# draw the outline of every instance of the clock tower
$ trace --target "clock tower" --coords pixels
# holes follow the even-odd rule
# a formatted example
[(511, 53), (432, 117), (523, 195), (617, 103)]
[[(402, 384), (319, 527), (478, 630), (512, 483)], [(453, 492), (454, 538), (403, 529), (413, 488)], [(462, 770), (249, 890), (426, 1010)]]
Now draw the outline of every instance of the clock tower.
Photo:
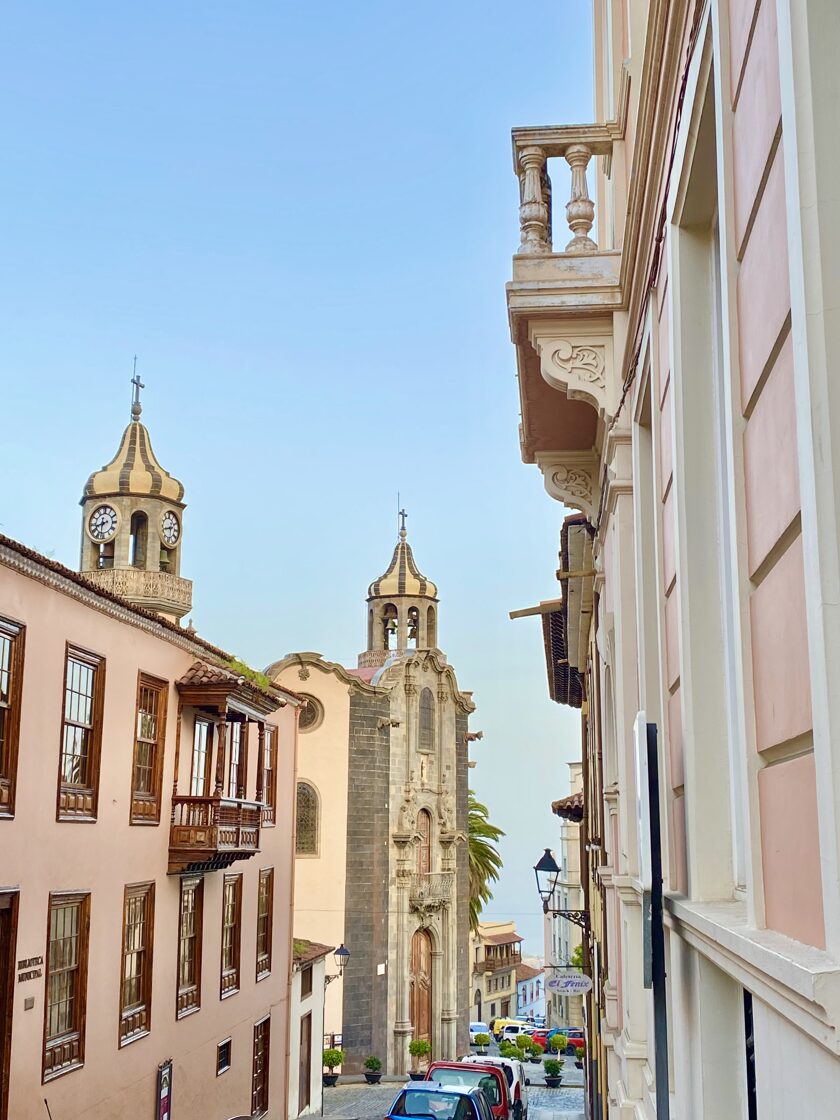
[(192, 603), (192, 582), (180, 576), (184, 488), (182, 484), (162, 468), (154, 455), (148, 430), (140, 421), (142, 409), (139, 394), (143, 385), (135, 373), (131, 417), (114, 458), (88, 478), (80, 503), (83, 511), (80, 570), (91, 582), (132, 602), (177, 621), (190, 611)]

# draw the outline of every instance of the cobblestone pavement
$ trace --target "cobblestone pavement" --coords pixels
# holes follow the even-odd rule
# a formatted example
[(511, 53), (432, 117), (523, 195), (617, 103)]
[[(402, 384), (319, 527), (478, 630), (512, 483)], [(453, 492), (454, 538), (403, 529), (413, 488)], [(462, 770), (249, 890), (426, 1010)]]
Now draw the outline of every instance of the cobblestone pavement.
[[(341, 1084), (324, 1090), (324, 1115), (345, 1118), (349, 1120), (383, 1120), (403, 1082), (394, 1081), (375, 1086), (364, 1084)], [(550, 1115), (558, 1113), (565, 1118), (570, 1113), (569, 1119), (583, 1112), (583, 1087), (549, 1089), (542, 1085), (532, 1084), (529, 1090), (529, 1120), (549, 1120)]]

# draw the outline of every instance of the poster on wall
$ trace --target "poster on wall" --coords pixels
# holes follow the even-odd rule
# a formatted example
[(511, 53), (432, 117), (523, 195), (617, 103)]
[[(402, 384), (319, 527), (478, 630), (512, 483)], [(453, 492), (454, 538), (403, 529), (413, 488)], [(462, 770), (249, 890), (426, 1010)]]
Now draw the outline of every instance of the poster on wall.
[(172, 1113), (171, 1109), (172, 1099), (172, 1060), (169, 1059), (158, 1066), (157, 1092), (157, 1106), (154, 1120), (171, 1120)]

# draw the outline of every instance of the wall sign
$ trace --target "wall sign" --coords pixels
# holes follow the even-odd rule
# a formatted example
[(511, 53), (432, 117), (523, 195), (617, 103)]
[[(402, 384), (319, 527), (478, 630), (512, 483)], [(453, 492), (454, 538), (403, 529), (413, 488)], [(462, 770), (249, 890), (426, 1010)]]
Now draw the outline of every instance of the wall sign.
[(579, 974), (572, 974), (562, 977), (549, 979), (546, 983), (545, 987), (552, 992), (569, 995), (583, 995), (590, 991), (594, 985), (591, 977)]
[(172, 1112), (172, 1059), (168, 1059), (158, 1067), (157, 1092), (157, 1104), (155, 1116), (155, 1120), (171, 1120)]
[(18, 973), (17, 982), (23, 982), (37, 978), (42, 977), (42, 968), (37, 966), (43, 966), (43, 955), (19, 960), (17, 964)]

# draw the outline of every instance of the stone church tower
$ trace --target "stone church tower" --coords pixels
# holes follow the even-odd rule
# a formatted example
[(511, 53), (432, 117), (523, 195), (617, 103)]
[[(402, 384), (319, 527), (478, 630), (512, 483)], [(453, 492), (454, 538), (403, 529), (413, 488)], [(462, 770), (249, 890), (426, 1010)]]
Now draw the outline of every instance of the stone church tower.
[(388, 569), (368, 587), (367, 648), (349, 669), (312, 652), (291, 654), (265, 670), (274, 681), (309, 697), (299, 724), (295, 936), (347, 947), (351, 955), (342, 980), (327, 988), (325, 1031), (342, 1035), (346, 1072), (358, 1071), (368, 1055), (380, 1056), (387, 1071), (402, 1074), (409, 1068), (408, 1044), (412, 1038), (428, 1038), (434, 1057), (453, 1057), (468, 1050), (469, 992), (469, 948), (467, 830), (468, 718), (474, 707), (470, 693), (460, 691), (454, 672), (437, 645), (438, 588), (418, 570), (403, 526)]
[(178, 621), (191, 610), (192, 582), (180, 576), (180, 566), (184, 486), (159, 464), (153, 452), (148, 430), (140, 421), (142, 409), (139, 398), (142, 382), (135, 376), (131, 419), (123, 434), (117, 453), (112, 460), (89, 477), (80, 503), (83, 509), (80, 572), (99, 587), (117, 594), (135, 604), (160, 613)]

